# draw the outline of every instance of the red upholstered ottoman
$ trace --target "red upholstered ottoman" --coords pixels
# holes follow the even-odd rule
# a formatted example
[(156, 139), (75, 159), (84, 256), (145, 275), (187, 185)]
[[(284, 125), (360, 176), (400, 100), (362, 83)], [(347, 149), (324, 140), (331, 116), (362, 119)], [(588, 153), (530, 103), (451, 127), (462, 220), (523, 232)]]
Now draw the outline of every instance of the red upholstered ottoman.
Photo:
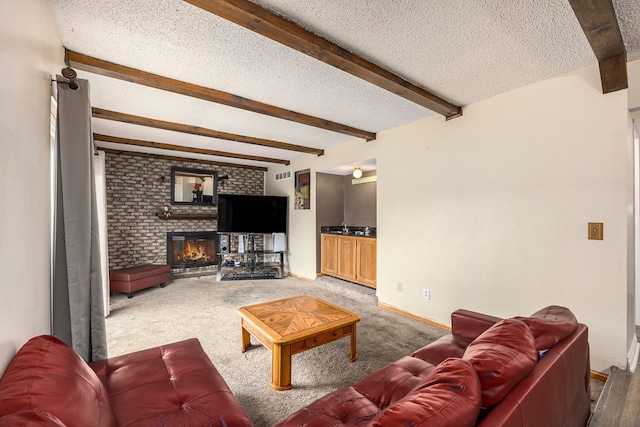
[(117, 270), (110, 270), (109, 274), (110, 286), (110, 291), (115, 292), (126, 293), (129, 299), (133, 296), (133, 292), (143, 289), (158, 285), (161, 287), (168, 281), (170, 268), (166, 265), (145, 264)]

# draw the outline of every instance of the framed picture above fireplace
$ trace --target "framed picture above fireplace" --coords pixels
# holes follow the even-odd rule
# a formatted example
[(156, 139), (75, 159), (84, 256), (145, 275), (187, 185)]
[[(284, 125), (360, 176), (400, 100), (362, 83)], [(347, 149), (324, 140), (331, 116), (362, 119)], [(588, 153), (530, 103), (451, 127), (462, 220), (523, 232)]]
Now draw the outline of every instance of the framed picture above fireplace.
[(217, 172), (209, 170), (190, 169), (186, 168), (172, 167), (171, 174), (171, 204), (177, 204), (200, 205), (210, 205), (215, 206), (217, 203)]

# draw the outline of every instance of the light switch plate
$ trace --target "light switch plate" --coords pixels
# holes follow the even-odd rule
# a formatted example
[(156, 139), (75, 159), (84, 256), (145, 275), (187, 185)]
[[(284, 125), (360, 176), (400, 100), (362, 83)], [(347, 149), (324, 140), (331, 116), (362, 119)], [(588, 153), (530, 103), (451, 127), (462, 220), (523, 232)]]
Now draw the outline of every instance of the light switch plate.
[(595, 240), (603, 240), (603, 223), (589, 222), (588, 225), (588, 239)]

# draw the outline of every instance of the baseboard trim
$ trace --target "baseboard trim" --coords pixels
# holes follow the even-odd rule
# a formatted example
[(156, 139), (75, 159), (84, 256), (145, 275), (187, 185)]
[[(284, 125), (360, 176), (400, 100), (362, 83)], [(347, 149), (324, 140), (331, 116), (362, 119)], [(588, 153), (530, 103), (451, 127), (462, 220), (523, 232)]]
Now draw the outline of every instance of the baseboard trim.
[(590, 370), (590, 377), (593, 379), (600, 380), (598, 381), (606, 382), (608, 378), (608, 375), (604, 373), (598, 371), (592, 370)]
[(640, 346), (638, 342), (637, 336), (634, 334), (633, 338), (632, 343), (628, 352), (627, 361), (627, 371), (634, 373), (638, 365), (638, 361), (640, 354)]
[(285, 272), (286, 275), (306, 282), (312, 284), (314, 283), (314, 280), (310, 279), (306, 277), (294, 274), (290, 272)]
[(452, 331), (450, 326), (427, 318), (416, 315), (411, 313), (389, 305), (382, 303), (378, 302), (378, 307), (387, 310), (397, 313), (429, 325), (448, 331)]

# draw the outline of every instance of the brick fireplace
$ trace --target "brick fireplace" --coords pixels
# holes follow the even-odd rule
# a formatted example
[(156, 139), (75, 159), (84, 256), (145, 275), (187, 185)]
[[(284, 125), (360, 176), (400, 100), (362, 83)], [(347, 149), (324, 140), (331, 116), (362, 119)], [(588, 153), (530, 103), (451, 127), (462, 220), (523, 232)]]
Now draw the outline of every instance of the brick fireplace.
[[(210, 214), (215, 215), (218, 210), (214, 207), (181, 205), (171, 205), (171, 212), (175, 215), (168, 220), (159, 218), (157, 214), (162, 210), (164, 204), (170, 203), (171, 193), (171, 167), (175, 167), (215, 170), (219, 176), (228, 175), (229, 179), (219, 185), (219, 192), (230, 194), (262, 194), (264, 190), (264, 171), (257, 169), (235, 167), (228, 165), (213, 165), (187, 160), (183, 161), (142, 156), (126, 153), (107, 152), (106, 159), (107, 185), (107, 202), (109, 257), (109, 269), (124, 268), (147, 263), (158, 264), (165, 264), (167, 260), (167, 232), (195, 232), (203, 230), (217, 230), (217, 221), (198, 219), (181, 220), (176, 218), (184, 214)], [(177, 268), (172, 271), (173, 276), (216, 273), (216, 265), (211, 265), (198, 268)]]

